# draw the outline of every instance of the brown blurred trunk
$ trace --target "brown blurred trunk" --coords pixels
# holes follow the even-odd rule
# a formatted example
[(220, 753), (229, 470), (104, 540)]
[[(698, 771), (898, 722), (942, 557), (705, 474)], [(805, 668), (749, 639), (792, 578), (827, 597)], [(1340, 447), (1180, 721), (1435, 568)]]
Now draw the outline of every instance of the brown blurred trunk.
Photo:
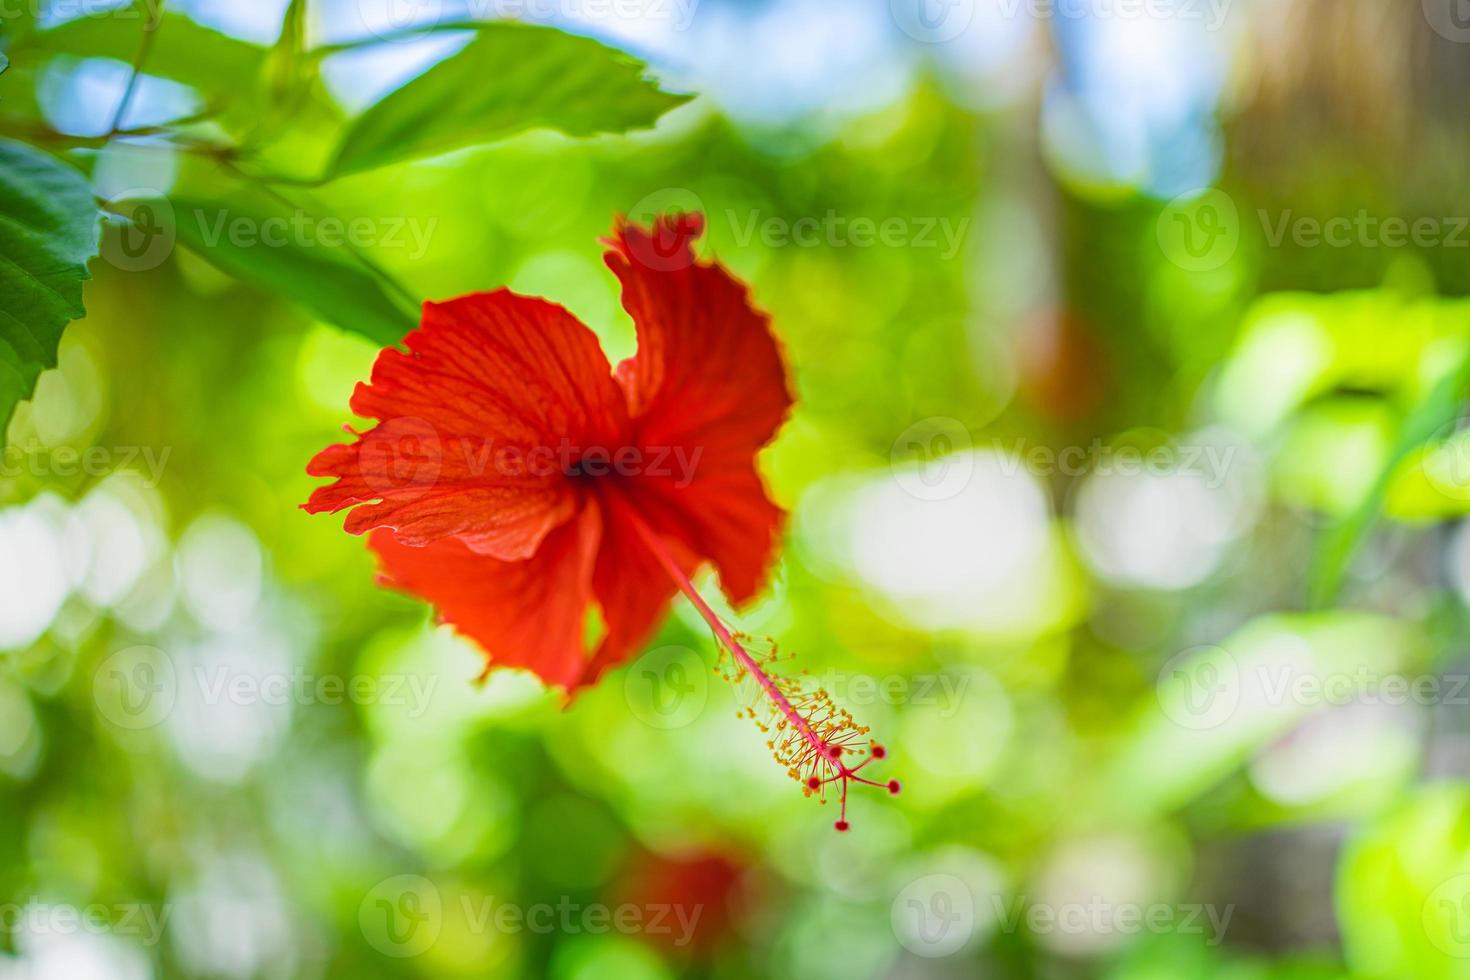
[(1252, 7), (1245, 79), (1230, 125), (1231, 171), (1237, 180), (1281, 194), (1306, 193), (1314, 200), (1335, 188), (1353, 198), (1365, 192), (1386, 202), (1429, 204), (1426, 193), (1439, 202), (1461, 199), (1466, 183), (1467, 120), (1470, 116), (1470, 42), (1451, 40), (1432, 27), (1426, 4), (1441, 4), (1444, 11), (1464, 0), (1267, 0)]

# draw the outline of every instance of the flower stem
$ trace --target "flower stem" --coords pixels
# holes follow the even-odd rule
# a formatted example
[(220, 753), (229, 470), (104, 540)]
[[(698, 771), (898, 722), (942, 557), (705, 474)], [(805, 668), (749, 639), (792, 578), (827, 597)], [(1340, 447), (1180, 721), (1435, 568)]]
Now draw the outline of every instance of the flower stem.
[[(719, 642), (729, 651), (740, 671), (754, 679), (782, 720), (778, 730), (791, 726), (789, 735), (773, 737), (768, 743), (776, 757), (805, 788), (806, 793), (825, 796), (827, 785), (838, 784), (840, 813), (834, 827), (839, 831), (848, 831), (847, 810), (849, 783), (858, 783), (885, 789), (892, 795), (901, 792), (897, 779), (883, 783), (858, 774), (872, 761), (886, 757), (886, 749), (874, 741), (869, 743), (866, 757), (849, 766), (843, 754), (852, 750), (851, 739), (865, 735), (869, 729), (858, 726), (846, 711), (836, 707), (825, 690), (803, 691), (793, 685), (785, 687), (770, 676), (722, 621), (696, 589), (666, 544), (631, 507), (626, 515), (651, 553), (711, 628)], [(740, 680), (740, 673), (729, 677), (733, 681)], [(758, 722), (763, 731), (768, 730), (765, 724)]]
[(831, 758), (830, 746), (815, 733), (807, 719), (801, 714), (724, 624), (696, 589), (657, 534), (638, 516), (630, 515), (641, 537), (671, 578), (708, 624), (719, 640), (729, 651), (739, 665), (748, 672), (786, 720), (795, 728), (820, 756), (832, 760), (832, 764), (846, 772), (846, 767), (840, 760)]

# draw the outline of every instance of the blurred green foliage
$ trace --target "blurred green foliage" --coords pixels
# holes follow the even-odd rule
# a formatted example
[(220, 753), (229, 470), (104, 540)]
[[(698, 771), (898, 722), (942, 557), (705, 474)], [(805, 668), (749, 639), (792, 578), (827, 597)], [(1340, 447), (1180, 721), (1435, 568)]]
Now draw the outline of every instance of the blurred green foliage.
[[(0, 503), (0, 976), (398, 977), (957, 976), (1131, 980), (1432, 980), (1470, 976), (1464, 682), (1470, 542), (1459, 526), (1470, 491), (1460, 414), (1470, 362), (1462, 264), (1443, 250), (1273, 245), (1251, 217), (1284, 192), (1257, 172), (1228, 167), (1220, 189), (1237, 213), (1238, 248), (1198, 261), (1176, 237), (1220, 201), (1101, 189), (1036, 156), (1034, 100), (976, 109), (944, 69), (926, 65), (898, 101), (846, 117), (752, 125), (654, 87), (624, 54), (544, 28), (499, 25), (370, 109), (338, 105), (320, 68), (378, 42), (310, 45), (297, 2), (273, 48), (226, 36), (169, 11), (158, 26), (145, 72), (189, 87), (197, 102), (162, 133), (87, 132), (42, 106), (47, 80), (138, 57), (139, 20), (91, 18), (39, 32), (7, 19), (0, 133), (35, 148), (4, 151), (87, 177), (108, 218), (85, 309), (7, 432)], [(410, 598), (378, 588), (363, 543), (297, 508), (313, 488), (304, 461), (339, 436), (353, 387), (413, 320), (413, 302), (503, 286), (559, 301), (596, 330), (613, 359), (633, 353), (635, 337), (597, 243), (619, 213), (639, 219), (680, 208), (709, 216), (703, 249), (748, 282), (786, 346), (801, 404), (761, 463), (792, 524), (771, 594), (729, 620), (775, 639), (887, 744), (903, 795), (859, 797), (846, 835), (778, 769), (711, 670), (714, 648), (696, 616), (676, 606), (646, 654), (564, 709), (530, 677), (503, 673), (478, 686), (479, 655)], [(1330, 217), (1360, 206), (1347, 181), (1298, 208)], [(46, 928), (45, 914), (95, 906), (110, 929)], [(155, 256), (130, 250), (128, 234), (167, 218), (167, 247)], [(624, 929), (583, 915), (626, 908), (641, 918)], [(25, 196), (6, 180), (0, 219), (15, 219)], [(285, 245), (261, 242), (268, 214), (286, 221)]]

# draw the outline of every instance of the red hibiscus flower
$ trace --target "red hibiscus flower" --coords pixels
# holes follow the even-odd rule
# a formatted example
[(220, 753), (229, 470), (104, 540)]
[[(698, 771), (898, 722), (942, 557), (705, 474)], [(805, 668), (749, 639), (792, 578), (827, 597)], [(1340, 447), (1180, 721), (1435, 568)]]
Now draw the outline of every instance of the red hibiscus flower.
[[(756, 454), (773, 437), (793, 406), (785, 365), (767, 316), (752, 307), (746, 287), (717, 264), (697, 261), (691, 244), (703, 228), (702, 216), (658, 219), (651, 231), (619, 222), (606, 255), (637, 329), (638, 354), (612, 369), (592, 331), (559, 305), (501, 290), (425, 305), (421, 326), (376, 359), (370, 384), (359, 384), (350, 402), (354, 414), (379, 421), (349, 444), (329, 446), (307, 465), (310, 475), (334, 478), (303, 506), (312, 512), (349, 510), (346, 529), (367, 539), (379, 559), (384, 582), (429, 600), (446, 621), (486, 651), (486, 670), (519, 666), (570, 692), (591, 683), (646, 643), (676, 592), (683, 591), (705, 617), (728, 654), (732, 681), (752, 681), (770, 708), (763, 725), (783, 733), (772, 748), (811, 793), (839, 780), (845, 821), (846, 784), (883, 749), (874, 745), (854, 767), (844, 761), (865, 733), (822, 692), (805, 692), (791, 679), (771, 675), (698, 595), (688, 577), (702, 562), (714, 564), (727, 597), (738, 607), (758, 595), (774, 557), (785, 515), (769, 498), (754, 465)], [(591, 650), (586, 639), (592, 610), (600, 612), (603, 635)]]

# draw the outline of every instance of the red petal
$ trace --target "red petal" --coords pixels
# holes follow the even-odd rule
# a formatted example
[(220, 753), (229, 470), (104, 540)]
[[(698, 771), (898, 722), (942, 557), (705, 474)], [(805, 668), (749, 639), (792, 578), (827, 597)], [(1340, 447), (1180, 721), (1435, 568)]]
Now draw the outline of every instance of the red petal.
[(637, 443), (651, 461), (662, 451), (679, 448), (693, 467), (693, 479), (676, 467), (646, 474), (640, 483), (676, 511), (688, 545), (714, 561), (731, 601), (745, 602), (758, 591), (774, 553), (783, 513), (768, 499), (754, 467), (755, 454), (772, 438), (793, 405), (786, 369), (767, 316), (752, 307), (746, 286), (719, 265), (697, 262), (690, 243), (702, 228), (702, 217), (691, 215), (660, 219), (651, 232), (632, 225), (620, 224), (606, 260), (623, 285), (623, 304), (637, 325), (639, 353), (618, 366), (617, 377), (625, 392)]
[(548, 684), (571, 689), (588, 667), (584, 630), (592, 589), (592, 576), (602, 529), (598, 506), (589, 503), (577, 518), (549, 532), (532, 558), (506, 562), (473, 551), (453, 537), (420, 548), (405, 545), (389, 530), (379, 529), (369, 534), (368, 545), (379, 555), (385, 583), (426, 598), (437, 608), (443, 620), (480, 645), (487, 654), (487, 668), (520, 667), (533, 671)]
[(405, 339), (408, 353), (390, 347), (379, 354), (370, 385), (359, 385), (350, 404), (356, 414), (382, 421), (351, 444), (328, 447), (307, 466), (311, 475), (336, 477), (335, 483), (316, 489), (305, 508), (314, 513), (356, 507), (345, 524), (351, 534), (383, 526), (394, 529), (401, 544), (419, 547), (455, 534), (475, 551), (507, 560), (532, 556), (545, 535), (574, 514), (577, 494), (563, 472), (568, 454), (579, 447), (623, 445), (628, 425), (624, 402), (595, 335), (560, 306), (501, 290), (425, 306), (422, 325)]
[(677, 561), (688, 575), (697, 567), (699, 560), (678, 542), (679, 535), (669, 529), (667, 516), (658, 514), (656, 501), (638, 501), (629, 496), (636, 488), (627, 486), (600, 493), (604, 519), (603, 541), (594, 571), (593, 590), (599, 603), (607, 631), (581, 682), (584, 686), (595, 682), (605, 670), (617, 665), (642, 648), (650, 638), (678, 589), (656, 557), (649, 551), (625, 511), (636, 506), (642, 519), (665, 538)]

